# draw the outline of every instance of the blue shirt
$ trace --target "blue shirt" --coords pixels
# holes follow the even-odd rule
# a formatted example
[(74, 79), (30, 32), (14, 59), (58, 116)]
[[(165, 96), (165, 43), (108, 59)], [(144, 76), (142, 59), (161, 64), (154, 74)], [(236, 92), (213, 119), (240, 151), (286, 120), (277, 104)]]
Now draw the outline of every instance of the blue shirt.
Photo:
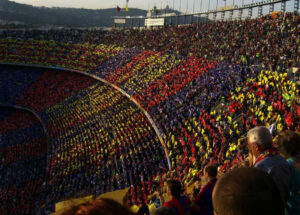
[(296, 168), (294, 164), (294, 158), (291, 158), (287, 160), (290, 166), (291, 174), (291, 180), (289, 193), (287, 203), (286, 210), (286, 214), (289, 215), (299, 215), (300, 213), (300, 171), (297, 169)]
[(264, 170), (266, 172), (271, 175), (278, 186), (282, 198), (284, 202), (285, 203), (286, 203), (289, 191), (290, 183), (290, 179), (291, 175), (290, 168), (288, 163), (282, 156), (278, 155), (274, 155), (274, 156), (267, 157), (257, 163), (254, 167)]
[(199, 212), (198, 210), (197, 213), (199, 215), (213, 215), (214, 213), (212, 199), (212, 193), (217, 180), (218, 179), (212, 179), (203, 187), (202, 187), (200, 191), (195, 200), (195, 204), (197, 204), (200, 208)]

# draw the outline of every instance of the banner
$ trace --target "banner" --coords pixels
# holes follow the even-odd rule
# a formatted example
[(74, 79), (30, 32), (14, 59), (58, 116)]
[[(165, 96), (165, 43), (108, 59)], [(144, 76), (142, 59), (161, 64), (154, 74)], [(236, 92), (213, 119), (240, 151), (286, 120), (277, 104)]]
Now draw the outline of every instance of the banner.
[(271, 17), (274, 19), (278, 18), (279, 16), (280, 18), (281, 12), (282, 11), (275, 11), (271, 13)]
[(145, 20), (145, 24), (147, 27), (154, 26), (164, 26), (165, 19), (163, 18), (149, 18)]
[(126, 20), (124, 19), (114, 19), (114, 23), (119, 24), (125, 24), (126, 22)]

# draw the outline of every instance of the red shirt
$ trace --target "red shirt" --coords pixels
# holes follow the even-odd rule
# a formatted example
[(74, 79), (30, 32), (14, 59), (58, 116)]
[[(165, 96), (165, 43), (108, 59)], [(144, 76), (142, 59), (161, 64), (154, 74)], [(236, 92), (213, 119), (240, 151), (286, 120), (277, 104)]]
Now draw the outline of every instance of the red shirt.
[(191, 210), (190, 207), (191, 203), (188, 197), (184, 196), (182, 196), (178, 198), (174, 198), (174, 197), (169, 201), (164, 203), (164, 207), (172, 208), (176, 211), (176, 215), (187, 215), (191, 214)]
[(300, 118), (300, 106), (299, 104), (296, 108), (296, 110), (298, 118)]

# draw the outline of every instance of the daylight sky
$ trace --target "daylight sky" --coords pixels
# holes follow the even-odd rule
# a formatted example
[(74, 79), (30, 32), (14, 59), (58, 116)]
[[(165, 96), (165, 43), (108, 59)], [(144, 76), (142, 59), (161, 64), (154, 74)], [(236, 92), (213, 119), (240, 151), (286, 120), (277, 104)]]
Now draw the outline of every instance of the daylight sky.
[[(86, 8), (91, 9), (115, 8), (118, 5), (123, 8), (126, 4), (126, 0), (10, 0), (15, 2), (29, 4), (35, 6), (58, 7)], [(201, 1), (202, 3), (202, 11), (206, 11), (208, 8), (208, 4), (209, 0), (129, 0), (129, 8), (136, 8), (147, 9), (145, 10), (151, 9), (155, 4), (159, 8), (163, 8), (168, 4), (172, 9), (174, 4), (175, 9), (184, 12), (188, 11), (189, 12), (200, 12)], [(234, 1), (235, 5), (241, 5), (243, 1), (244, 1), (244, 4), (255, 2), (259, 2), (263, 0), (260, 0), (210, 0), (210, 9), (215, 9), (218, 1), (218, 7), (224, 6), (226, 1), (226, 5), (232, 5)], [(290, 0), (287, 4), (288, 11), (293, 9), (294, 0)], [(280, 4), (275, 5), (275, 10), (280, 10)]]

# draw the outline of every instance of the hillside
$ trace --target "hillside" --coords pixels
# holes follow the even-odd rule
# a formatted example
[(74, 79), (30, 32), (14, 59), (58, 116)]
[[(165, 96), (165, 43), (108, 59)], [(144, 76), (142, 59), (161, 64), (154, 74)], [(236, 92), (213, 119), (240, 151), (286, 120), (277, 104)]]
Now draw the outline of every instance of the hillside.
[(96, 10), (86, 9), (62, 8), (57, 8), (35, 7), (30, 5), (22, 4), (6, 0), (0, 0), (0, 19), (1, 23), (17, 23), (25, 25), (34, 26), (38, 26), (49, 25), (53, 26), (76, 27), (110, 27), (114, 24), (111, 16), (145, 16), (147, 12), (146, 10), (131, 8), (128, 13), (124, 9), (119, 13), (115, 8), (109, 9), (100, 9)]

